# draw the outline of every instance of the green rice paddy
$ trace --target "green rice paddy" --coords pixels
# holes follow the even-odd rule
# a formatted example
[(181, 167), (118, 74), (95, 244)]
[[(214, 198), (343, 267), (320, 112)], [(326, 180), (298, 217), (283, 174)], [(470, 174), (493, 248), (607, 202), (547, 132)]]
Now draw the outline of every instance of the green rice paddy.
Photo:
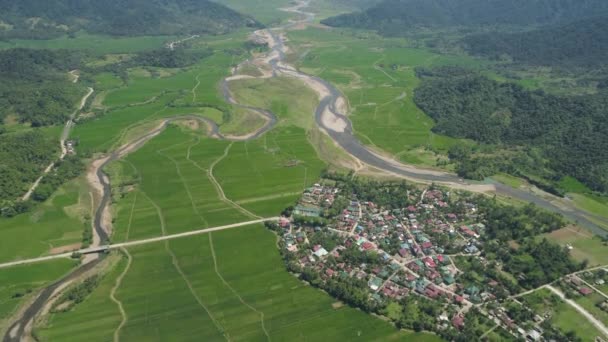
[(346, 30), (325, 30), (318, 28), (309, 28), (305, 30), (291, 32), (290, 37), (298, 49), (293, 57), (302, 70), (323, 78), (335, 84), (348, 98), (351, 119), (358, 137), (365, 143), (394, 155), (399, 155), (403, 161), (434, 166), (434, 158), (418, 158), (415, 153), (407, 153), (419, 147), (440, 151), (444, 151), (458, 140), (432, 133), (433, 121), (413, 103), (413, 93), (419, 82), (414, 69), (420, 66), (431, 66), (449, 64), (473, 66), (478, 65), (479, 61), (460, 56), (440, 55), (421, 49), (409, 47), (407, 40), (382, 38), (368, 33), (354, 32)]
[[(127, 318), (119, 333), (121, 339), (131, 341), (155, 341), (164, 340), (179, 341), (222, 340), (226, 339), (254, 341), (275, 340), (306, 341), (318, 338), (377, 341), (412, 339), (418, 341), (437, 341), (437, 336), (399, 331), (388, 323), (348, 307), (334, 306), (335, 302), (330, 296), (300, 282), (285, 271), (275, 244), (275, 236), (261, 226), (252, 226), (161, 243), (128, 249), (133, 261), (116, 292), (116, 298), (122, 302)], [(88, 337), (97, 340), (110, 339), (122, 318), (109, 298), (110, 288), (119, 269), (108, 274), (93, 296), (70, 312), (53, 315), (47, 328), (39, 329), (40, 335), (50, 340), (67, 340), (73, 336), (84, 336), (84, 330), (71, 330), (76, 326), (86, 327), (90, 333)], [(98, 305), (100, 313), (93, 310)]]
[(4, 262), (41, 256), (49, 253), (51, 249), (81, 242), (84, 228), (83, 218), (90, 213), (90, 205), (88, 192), (82, 190), (81, 185), (82, 180), (78, 179), (63, 186), (48, 200), (29, 213), (19, 215), (12, 218), (4, 218), (0, 220), (0, 237), (2, 241), (2, 248), (0, 248), (0, 262)]

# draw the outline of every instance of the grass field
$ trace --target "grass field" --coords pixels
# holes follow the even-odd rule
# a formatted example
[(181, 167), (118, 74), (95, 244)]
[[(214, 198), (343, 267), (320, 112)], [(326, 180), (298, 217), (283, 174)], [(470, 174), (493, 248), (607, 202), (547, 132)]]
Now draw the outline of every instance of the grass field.
[(593, 294), (586, 296), (581, 296), (575, 299), (575, 301), (591, 314), (605, 325), (608, 325), (608, 313), (599, 308), (596, 304), (603, 303), (607, 299), (595, 291)]
[(579, 313), (573, 308), (553, 294), (549, 289), (542, 289), (523, 297), (526, 301), (535, 312), (541, 316), (547, 313), (551, 313), (551, 323), (565, 333), (572, 331), (584, 341), (594, 341), (596, 336), (602, 336), (600, 332)]
[(582, 228), (574, 227), (567, 227), (542, 236), (550, 240), (563, 246), (569, 245), (573, 247), (570, 252), (571, 256), (578, 261), (588, 260), (590, 266), (596, 265), (604, 265), (608, 264), (608, 247), (603, 243), (599, 237), (595, 236), (590, 232)]
[(434, 122), (420, 110), (416, 106), (413, 101), (413, 92), (419, 82), (415, 75), (414, 68), (420, 66), (429, 66), (449, 64), (473, 66), (481, 62), (460, 56), (440, 55), (420, 49), (408, 47), (407, 41), (400, 39), (385, 39), (369, 33), (341, 30), (325, 30), (318, 28), (309, 28), (306, 30), (290, 32), (290, 37), (297, 48), (295, 55), (290, 57), (305, 71), (323, 78), (338, 86), (348, 99), (351, 110), (351, 117), (355, 129), (360, 139), (365, 143), (379, 148), (394, 155), (398, 154), (403, 161), (434, 166), (434, 158), (419, 158), (416, 153), (407, 153), (421, 146), (432, 149), (443, 150), (458, 140), (431, 133)]
[(217, 0), (217, 2), (221, 3), (237, 11), (251, 16), (258, 21), (265, 25), (270, 26), (277, 24), (291, 16), (291, 14), (279, 10), (279, 8), (286, 7), (291, 4), (291, 0)]
[(44, 285), (57, 279), (68, 272), (76, 263), (72, 260), (63, 259), (53, 261), (0, 269), (0, 333), (2, 333), (8, 324), (7, 320), (22, 303), (32, 298), (36, 291)]
[(280, 125), (295, 125), (303, 128), (307, 130), (313, 127), (315, 110), (318, 104), (318, 96), (302, 82), (294, 78), (282, 77), (277, 78), (265, 79), (253, 79), (234, 81), (230, 84), (232, 92), (239, 103), (247, 104), (255, 107), (269, 109), (278, 117)]
[(84, 180), (78, 179), (64, 185), (54, 193), (52, 197), (31, 212), (11, 218), (4, 218), (0, 220), (0, 239), (2, 243), (0, 250), (0, 261), (8, 261), (36, 257), (49, 253), (52, 248), (75, 244), (81, 242), (84, 228), (84, 216), (90, 214), (90, 203), (88, 191), (83, 185)]
[[(116, 293), (116, 298), (122, 302), (128, 319), (119, 333), (124, 341), (156, 341), (163, 340), (180, 341), (221, 340), (228, 336), (231, 340), (264, 341), (269, 338), (276, 341), (307, 341), (323, 338), (331, 340), (400, 340), (435, 341), (439, 339), (431, 335), (397, 331), (393, 326), (381, 320), (347, 307), (334, 308), (331, 297), (302, 283), (286, 272), (275, 244), (276, 236), (261, 226), (252, 226), (163, 243), (147, 245), (129, 249), (132, 261)], [(90, 298), (72, 311), (52, 317), (50, 328), (41, 331), (41, 335), (51, 340), (69, 340), (71, 327), (85, 327), (89, 332), (88, 339), (107, 341), (122, 318), (108, 297), (118, 269), (110, 274)], [(73, 331), (76, 336), (84, 336), (84, 328)], [(99, 313), (91, 309), (99, 305)]]

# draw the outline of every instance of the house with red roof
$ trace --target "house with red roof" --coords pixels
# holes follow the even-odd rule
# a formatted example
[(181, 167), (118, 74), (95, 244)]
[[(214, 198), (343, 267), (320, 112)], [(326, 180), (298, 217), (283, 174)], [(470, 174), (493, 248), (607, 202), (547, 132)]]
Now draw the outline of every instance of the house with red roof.
[(456, 329), (461, 330), (464, 326), (464, 319), (462, 316), (458, 315), (456, 315), (452, 320), (452, 324)]

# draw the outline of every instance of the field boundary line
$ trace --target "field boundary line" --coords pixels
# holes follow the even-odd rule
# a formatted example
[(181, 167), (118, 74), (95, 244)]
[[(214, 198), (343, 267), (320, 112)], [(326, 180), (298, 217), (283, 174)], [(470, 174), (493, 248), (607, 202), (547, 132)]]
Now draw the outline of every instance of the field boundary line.
[(289, 192), (272, 195), (257, 197), (248, 198), (236, 201), (235, 203), (240, 204), (253, 203), (257, 202), (264, 201), (281, 198), (291, 196), (301, 195), (303, 193), (299, 191), (300, 192)]
[[(179, 265), (178, 259), (171, 249), (168, 240), (164, 240), (165, 249), (172, 259), (172, 263), (176, 270), (180, 275), (186, 284), (189, 289), (192, 295), (198, 303), (207, 313), (218, 330), (224, 337), (227, 341), (231, 341), (230, 340), (225, 330), (212, 314), (210, 310), (206, 307), (202, 301), (195, 292), (192, 285), (188, 279)], [(167, 237), (164, 216), (162, 213), (162, 209), (150, 198), (146, 195), (147, 198), (151, 201), (152, 205), (156, 208), (160, 221), (161, 226), (161, 230), (163, 237)]]
[(114, 286), (111, 291), (110, 295), (110, 299), (116, 303), (118, 307), (122, 317), (121, 323), (119, 325), (115, 330), (113, 336), (114, 342), (120, 341), (120, 332), (128, 320), (128, 316), (123, 306), (121, 301), (117, 299), (115, 295), (117, 290), (121, 285), (123, 279), (128, 272), (132, 263), (132, 258), (129, 252), (125, 248), (121, 248), (121, 251), (126, 254), (128, 261), (126, 267), (116, 280)]
[(210, 232), (209, 237), (209, 243), (214, 265), (214, 268), (217, 275), (224, 284), (225, 286), (229, 288), (234, 295), (238, 298), (241, 303), (248, 307), (253, 311), (260, 315), (260, 320), (262, 329), (267, 338), (268, 341), (272, 341), (271, 340), (270, 336), (265, 326), (264, 313), (258, 310), (254, 307), (246, 302), (240, 295), (223, 277), (219, 271), (218, 265), (213, 243), (212, 235)]
[[(244, 214), (253, 218), (262, 218), (255, 214), (244, 208), (226, 196), (224, 191), (220, 184), (212, 173), (216, 165), (218, 164), (227, 157), (234, 143), (235, 142), (231, 142), (224, 151), (224, 154), (214, 161), (206, 172), (208, 178), (214, 186), (221, 200), (226, 203), (232, 206), (236, 209), (240, 211)], [(189, 159), (192, 163), (200, 169), (203, 170), (197, 163)]]
[(164, 154), (163, 151), (165, 150), (158, 150), (157, 153), (162, 156), (168, 159), (175, 165), (176, 171), (185, 190), (190, 200), (194, 213), (200, 218), (202, 222), (205, 226), (209, 226), (208, 222), (204, 217), (199, 211), (194, 201), (192, 194), (188, 185), (182, 173), (178, 163), (174, 158)]
[(134, 195), (134, 198), (133, 203), (131, 207), (131, 210), (128, 223), (127, 228), (125, 239), (125, 241), (128, 241), (133, 218), (134, 214), (134, 210), (137, 202), (137, 198), (139, 191), (136, 191)]
[(204, 309), (209, 316), (216, 327), (219, 333), (228, 341), (230, 341), (230, 337), (222, 325), (216, 319), (211, 312), (209, 308), (205, 305), (201, 299), (196, 293), (191, 283), (181, 268), (177, 257), (171, 249), (168, 240), (164, 240), (165, 248), (168, 254), (171, 256), (173, 265), (184, 281), (189, 290), (191, 294), (195, 299), (198, 303), (200, 307)]
[(193, 95), (193, 99), (192, 102), (195, 103), (196, 101), (196, 91), (198, 87), (199, 87), (201, 83), (200, 79), (199, 79), (201, 74), (198, 74), (195, 78), (195, 79), (197, 82), (197, 84), (193, 87), (192, 91), (191, 91)]

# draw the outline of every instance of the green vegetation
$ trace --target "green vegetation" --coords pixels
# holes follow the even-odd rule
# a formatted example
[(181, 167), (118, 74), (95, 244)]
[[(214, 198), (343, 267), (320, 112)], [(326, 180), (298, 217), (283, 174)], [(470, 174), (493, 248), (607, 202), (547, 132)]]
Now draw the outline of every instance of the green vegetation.
[(319, 160), (317, 154), (307, 140), (305, 131), (301, 128), (293, 126), (288, 126), (271, 131), (255, 141), (236, 143), (232, 146), (227, 155), (214, 169), (214, 174), (223, 188), (226, 196), (237, 203), (261, 216), (274, 216), (288, 205), (294, 202), (303, 189), (316, 182), (325, 164)]
[(564, 247), (571, 246), (570, 255), (579, 262), (587, 261), (590, 266), (596, 266), (608, 264), (608, 249), (605, 242), (603, 242), (601, 238), (594, 236), (586, 230), (576, 227), (567, 227), (542, 236)]
[(23, 195), (31, 185), (35, 179), (39, 177), (42, 171), (57, 157), (59, 148), (58, 143), (45, 137), (40, 131), (32, 131), (30, 132), (0, 135), (0, 200), (3, 200), (2, 216), (13, 216), (15, 212), (8, 212), (12, 207), (12, 201)]
[[(608, 153), (608, 132), (602, 122), (606, 108), (606, 93), (582, 96), (557, 96), (538, 91), (529, 91), (514, 83), (500, 83), (461, 68), (446, 67), (432, 70), (420, 69), (417, 74), (425, 79), (415, 94), (415, 101), (418, 106), (438, 122), (433, 131), (459, 138), (469, 138), (483, 143), (498, 145), (485, 149), (490, 153), (480, 156), (471, 156), (470, 152), (462, 151), (456, 157), (459, 174), (471, 178), (479, 179), (499, 172), (506, 172), (519, 176), (528, 176), (530, 182), (540, 178), (550, 185), (544, 187), (550, 190), (552, 181), (567, 176), (576, 178), (592, 189), (601, 192), (608, 191), (608, 180), (604, 171), (607, 167)], [(505, 149), (513, 151), (511, 156), (495, 153)]]
[(78, 68), (81, 64), (81, 54), (60, 50), (53, 51), (47, 50), (13, 49), (0, 52), (0, 123), (10, 115), (16, 115), (17, 121), (23, 123), (29, 123), (33, 126), (41, 126), (64, 123), (83, 94), (81, 86), (72, 83), (68, 76), (68, 71)]
[(131, 181), (123, 184), (128, 187), (119, 195), (115, 190), (114, 195), (122, 197), (117, 205), (119, 209), (116, 218), (116, 232), (113, 240), (122, 241), (171, 234), (244, 221), (248, 218), (232, 205), (221, 200), (207, 172), (211, 164), (222, 156), (229, 143), (210, 139), (201, 135), (205, 132), (190, 133), (171, 125), (166, 131), (149, 142), (139, 150), (126, 158), (125, 169), (135, 173), (139, 181), (134, 188), (130, 186)]
[(317, 95), (303, 83), (296, 79), (285, 77), (262, 79), (255, 79), (234, 81), (230, 83), (230, 89), (239, 103), (243, 103), (255, 107), (262, 108), (266, 108), (273, 112), (278, 118), (280, 124), (287, 125), (296, 125), (307, 130), (311, 129), (314, 124), (314, 113), (318, 103)]
[(4, 29), (0, 31), (0, 36), (4, 38), (24, 38), (45, 39), (74, 34), (82, 29), (88, 32), (123, 36), (156, 35), (212, 34), (225, 33), (247, 25), (256, 26), (255, 21), (217, 3), (205, 0), (198, 1), (178, 0), (168, 2), (157, 0), (152, 1), (132, 0), (125, 1), (109, 0), (102, 3), (91, 0), (80, 1), (76, 4), (67, 0), (50, 0), (43, 3), (35, 0), (26, 0), (16, 3), (10, 0), (1, 0), (0, 5), (0, 19), (6, 24)]
[(69, 271), (76, 263), (71, 260), (63, 259), (54, 261), (12, 267), (0, 269), (0, 331), (4, 331), (8, 322), (6, 321), (17, 309), (21, 304), (32, 297), (38, 289), (42, 288), (46, 284), (56, 280)]
[(292, 16), (288, 13), (280, 10), (280, 8), (289, 7), (291, 0), (218, 0), (217, 2), (221, 3), (241, 13), (246, 13), (258, 21), (268, 26), (273, 26)]
[(130, 37), (118, 37), (102, 35), (93, 35), (81, 32), (71, 37), (62, 37), (53, 39), (43, 40), (15, 39), (0, 41), (0, 49), (17, 48), (40, 49), (45, 49), (54, 50), (58, 49), (75, 50), (85, 50), (97, 53), (130, 53), (162, 47), (167, 41), (174, 40), (178, 37), (172, 36), (152, 36)]
[(531, 65), (549, 66), (566, 68), (571, 67), (596, 67), (604, 65), (608, 56), (608, 35), (606, 35), (608, 17), (603, 16), (586, 19), (560, 26), (539, 29), (534, 31), (522, 33), (509, 33), (493, 32), (469, 36), (464, 39), (468, 52), (496, 59), (511, 59), (515, 62)]
[(376, 30), (385, 35), (406, 35), (411, 29), (422, 28), (470, 27), (483, 26), (510, 25), (535, 25), (559, 22), (567, 22), (577, 18), (592, 17), (608, 9), (608, 4), (600, 0), (587, 1), (583, 4), (575, 0), (567, 0), (557, 3), (539, 0), (526, 1), (476, 0), (455, 1), (445, 0), (384, 0), (367, 10), (326, 19), (322, 23), (331, 26), (352, 27)]
[(28, 213), (20, 214), (11, 218), (0, 219), (0, 237), (3, 242), (3, 247), (0, 251), (0, 261), (8, 261), (36, 257), (47, 254), (53, 248), (76, 244), (81, 242), (83, 229), (91, 227), (87, 220), (91, 217), (90, 213), (91, 207), (89, 193), (81, 179), (77, 179), (62, 186), (47, 200)]
[(120, 312), (116, 303), (112, 301), (110, 297), (116, 286), (117, 279), (128, 267), (127, 257), (110, 256), (107, 266), (98, 277), (99, 282), (93, 292), (84, 296), (85, 300), (77, 304), (66, 302), (70, 305), (56, 306), (54, 310), (42, 325), (35, 327), (35, 333), (40, 341), (58, 341), (91, 339), (93, 335), (95, 340), (112, 341), (114, 331), (121, 322)]
[[(439, 339), (431, 335), (400, 332), (387, 323), (351, 308), (335, 306), (331, 297), (300, 282), (285, 271), (276, 248), (274, 235), (260, 226), (253, 226), (150, 245), (129, 249), (133, 261), (116, 293), (116, 298), (123, 303), (127, 319), (119, 334), (125, 340), (139, 339), (152, 340), (169, 338), (174, 341), (197, 339), (214, 340), (227, 336), (235, 340), (266, 340), (266, 333), (274, 340), (307, 340), (319, 337), (371, 340), (396, 340), (410, 338), (423, 341), (435, 341)], [(48, 332), (41, 331), (41, 335), (49, 339), (72, 336), (70, 329), (83, 323), (82, 329), (75, 330), (76, 337), (88, 330), (89, 337), (109, 338), (120, 322), (120, 315), (108, 297), (110, 284), (104, 287), (103, 282), (113, 282), (117, 271), (113, 271), (114, 276), (107, 276), (92, 296), (72, 311), (53, 316)], [(99, 312), (94, 312), (95, 304), (99, 305)]]
[(427, 50), (409, 47), (407, 40), (381, 38), (376, 35), (338, 30), (325, 30), (317, 28), (309, 28), (305, 30), (290, 32), (290, 38), (298, 48), (297, 63), (303, 71), (323, 78), (333, 83), (346, 95), (355, 131), (361, 141), (394, 155), (406, 162), (436, 166), (437, 152), (444, 152), (458, 140), (431, 132), (434, 121), (418, 108), (413, 100), (413, 93), (419, 82), (414, 71), (414, 67), (451, 64), (468, 66), (480, 63), (470, 58), (452, 55), (440, 55)]
[[(545, 335), (546, 339), (550, 336), (565, 338), (572, 341), (594, 341), (596, 336), (602, 336), (600, 332), (583, 316), (553, 293), (547, 289), (541, 289), (522, 297), (523, 303), (541, 317), (547, 315), (551, 318), (541, 324), (545, 329), (545, 333), (551, 335)], [(559, 330), (552, 333), (553, 326)]]

